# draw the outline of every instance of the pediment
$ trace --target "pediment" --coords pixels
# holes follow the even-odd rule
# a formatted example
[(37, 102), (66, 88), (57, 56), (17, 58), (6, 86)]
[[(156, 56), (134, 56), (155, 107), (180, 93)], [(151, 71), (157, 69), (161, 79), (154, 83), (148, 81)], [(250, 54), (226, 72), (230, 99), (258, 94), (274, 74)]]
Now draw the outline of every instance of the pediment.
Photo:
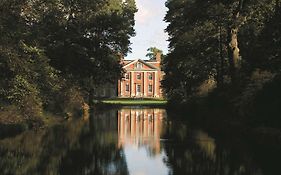
[[(149, 63), (144, 61), (145, 60), (138, 59), (136, 60), (135, 60), (129, 63), (122, 67), (125, 69), (136, 70), (159, 70), (159, 68)], [(141, 65), (143, 66), (138, 66)]]

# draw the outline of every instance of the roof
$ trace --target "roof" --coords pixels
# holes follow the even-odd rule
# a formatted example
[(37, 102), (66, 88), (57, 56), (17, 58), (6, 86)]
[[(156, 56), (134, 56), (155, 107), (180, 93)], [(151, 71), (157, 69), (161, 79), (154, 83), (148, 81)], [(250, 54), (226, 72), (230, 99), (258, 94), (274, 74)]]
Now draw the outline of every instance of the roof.
[(126, 65), (134, 60), (123, 60), (124, 65)]
[(153, 65), (149, 63), (144, 60), (138, 59), (135, 60), (124, 60), (124, 64), (123, 68), (125, 68), (129, 66), (138, 62), (140, 62), (149, 67), (150, 68), (156, 70), (154, 69), (159, 70), (160, 68)]

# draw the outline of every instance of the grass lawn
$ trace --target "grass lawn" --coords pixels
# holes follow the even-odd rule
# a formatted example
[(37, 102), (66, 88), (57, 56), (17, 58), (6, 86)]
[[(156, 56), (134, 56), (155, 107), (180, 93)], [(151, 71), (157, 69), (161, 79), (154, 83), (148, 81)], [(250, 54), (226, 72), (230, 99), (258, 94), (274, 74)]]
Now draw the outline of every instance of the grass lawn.
[(139, 99), (123, 98), (125, 99), (121, 98), (118, 98), (114, 99), (109, 99), (101, 100), (102, 103), (107, 104), (111, 104), (115, 105), (113, 104), (120, 105), (166, 105), (167, 101), (162, 99)]

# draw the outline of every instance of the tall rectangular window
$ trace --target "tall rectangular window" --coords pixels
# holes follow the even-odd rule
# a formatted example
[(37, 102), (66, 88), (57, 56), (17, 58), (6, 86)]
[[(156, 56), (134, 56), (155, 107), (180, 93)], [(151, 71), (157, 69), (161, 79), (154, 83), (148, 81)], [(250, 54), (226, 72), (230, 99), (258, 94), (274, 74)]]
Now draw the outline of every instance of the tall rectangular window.
[(151, 83), (148, 87), (148, 91), (151, 92), (152, 92), (152, 87)]
[(153, 73), (149, 73), (148, 78), (150, 80), (152, 80), (153, 79), (152, 74)]
[(138, 93), (141, 92), (141, 85), (137, 85), (137, 91)]
[(140, 80), (141, 78), (141, 74), (139, 72), (137, 75), (137, 79)]
[(129, 88), (130, 90), (129, 85), (127, 82), (126, 87), (126, 91), (129, 92)]

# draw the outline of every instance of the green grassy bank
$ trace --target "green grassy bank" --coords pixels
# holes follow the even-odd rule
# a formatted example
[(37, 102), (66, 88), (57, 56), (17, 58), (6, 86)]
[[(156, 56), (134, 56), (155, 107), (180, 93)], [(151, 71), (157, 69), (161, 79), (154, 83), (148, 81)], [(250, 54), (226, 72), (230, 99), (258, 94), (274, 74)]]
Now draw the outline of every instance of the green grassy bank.
[(165, 106), (167, 103), (167, 101), (163, 99), (159, 99), (145, 98), (135, 98), (137, 99), (129, 98), (117, 98), (113, 99), (107, 99), (99, 100), (100, 103), (114, 105), (134, 105), (151, 106)]

